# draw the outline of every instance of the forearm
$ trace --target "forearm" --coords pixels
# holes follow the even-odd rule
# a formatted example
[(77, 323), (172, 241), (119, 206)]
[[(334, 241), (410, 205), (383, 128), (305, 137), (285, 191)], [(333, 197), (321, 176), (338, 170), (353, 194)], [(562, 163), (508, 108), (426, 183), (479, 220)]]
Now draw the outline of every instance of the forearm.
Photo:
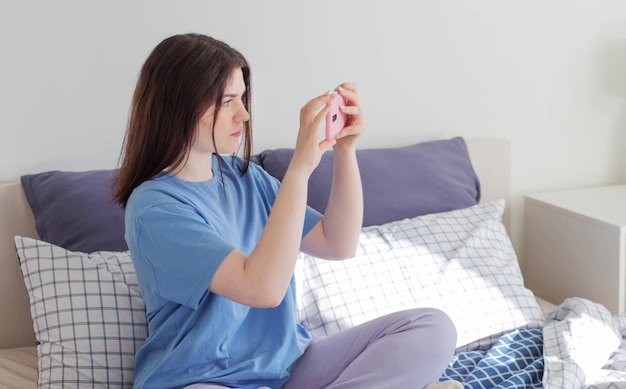
[(262, 234), (255, 248), (250, 254), (246, 261), (244, 270), (249, 279), (264, 287), (263, 293), (267, 292), (272, 296), (280, 297), (282, 299), (292, 276), (301, 241), (306, 206), (308, 175), (288, 169), (281, 186)]
[(361, 180), (355, 150), (352, 146), (348, 147), (335, 146), (334, 154), (333, 177), (328, 205), (325, 212), (323, 220), (324, 232), (329, 252), (327, 256), (330, 260), (331, 258), (342, 259), (353, 256), (358, 243), (363, 217), (363, 197)]

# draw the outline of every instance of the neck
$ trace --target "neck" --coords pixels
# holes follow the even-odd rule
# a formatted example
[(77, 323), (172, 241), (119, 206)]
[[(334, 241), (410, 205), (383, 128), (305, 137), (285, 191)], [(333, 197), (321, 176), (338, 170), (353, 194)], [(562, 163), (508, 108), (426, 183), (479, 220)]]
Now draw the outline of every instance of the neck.
[(207, 153), (199, 156), (191, 152), (184, 166), (171, 172), (183, 180), (193, 182), (202, 182), (211, 180), (215, 176), (212, 169), (213, 153)]

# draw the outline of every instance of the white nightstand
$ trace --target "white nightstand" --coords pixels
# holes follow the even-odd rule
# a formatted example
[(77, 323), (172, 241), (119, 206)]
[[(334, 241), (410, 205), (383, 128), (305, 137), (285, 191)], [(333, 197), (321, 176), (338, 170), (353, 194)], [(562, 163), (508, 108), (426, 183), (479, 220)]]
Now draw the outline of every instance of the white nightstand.
[(525, 197), (524, 212), (524, 254), (523, 269), (526, 285), (538, 295), (556, 304), (560, 304), (566, 297), (581, 297), (603, 304), (613, 313), (626, 312), (626, 185), (612, 185), (529, 195)]

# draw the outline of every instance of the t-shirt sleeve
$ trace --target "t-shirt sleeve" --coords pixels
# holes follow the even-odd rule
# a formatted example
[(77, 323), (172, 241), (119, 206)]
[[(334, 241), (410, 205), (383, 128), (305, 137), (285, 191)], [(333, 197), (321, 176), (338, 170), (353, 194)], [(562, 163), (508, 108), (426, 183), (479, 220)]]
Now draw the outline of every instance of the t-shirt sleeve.
[(322, 216), (318, 211), (307, 205), (304, 224), (302, 237), (306, 236), (317, 223), (321, 220)]
[(150, 274), (155, 293), (167, 300), (193, 308), (197, 307), (202, 296), (206, 293), (213, 276), (224, 259), (235, 247), (218, 235), (214, 228), (210, 225), (188, 205), (177, 203), (172, 204), (164, 204), (146, 209), (135, 218), (136, 247), (149, 275)]
[[(273, 204), (281, 184), (280, 181), (258, 166), (254, 165), (253, 170), (254, 172), (265, 187), (266, 193), (270, 198), (268, 198), (269, 203)], [(302, 237), (306, 236), (310, 230), (322, 219), (322, 214), (313, 208), (307, 205), (303, 229)]]

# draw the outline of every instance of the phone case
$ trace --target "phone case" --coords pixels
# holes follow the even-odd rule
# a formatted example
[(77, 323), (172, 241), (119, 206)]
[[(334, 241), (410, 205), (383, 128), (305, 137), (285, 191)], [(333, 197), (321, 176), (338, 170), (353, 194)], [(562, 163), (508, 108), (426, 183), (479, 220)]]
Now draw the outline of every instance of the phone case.
[(326, 116), (326, 123), (325, 134), (327, 140), (333, 139), (345, 126), (347, 121), (347, 115), (341, 112), (339, 108), (341, 106), (345, 106), (346, 102), (344, 98), (340, 95), (336, 94), (333, 99), (328, 112)]

